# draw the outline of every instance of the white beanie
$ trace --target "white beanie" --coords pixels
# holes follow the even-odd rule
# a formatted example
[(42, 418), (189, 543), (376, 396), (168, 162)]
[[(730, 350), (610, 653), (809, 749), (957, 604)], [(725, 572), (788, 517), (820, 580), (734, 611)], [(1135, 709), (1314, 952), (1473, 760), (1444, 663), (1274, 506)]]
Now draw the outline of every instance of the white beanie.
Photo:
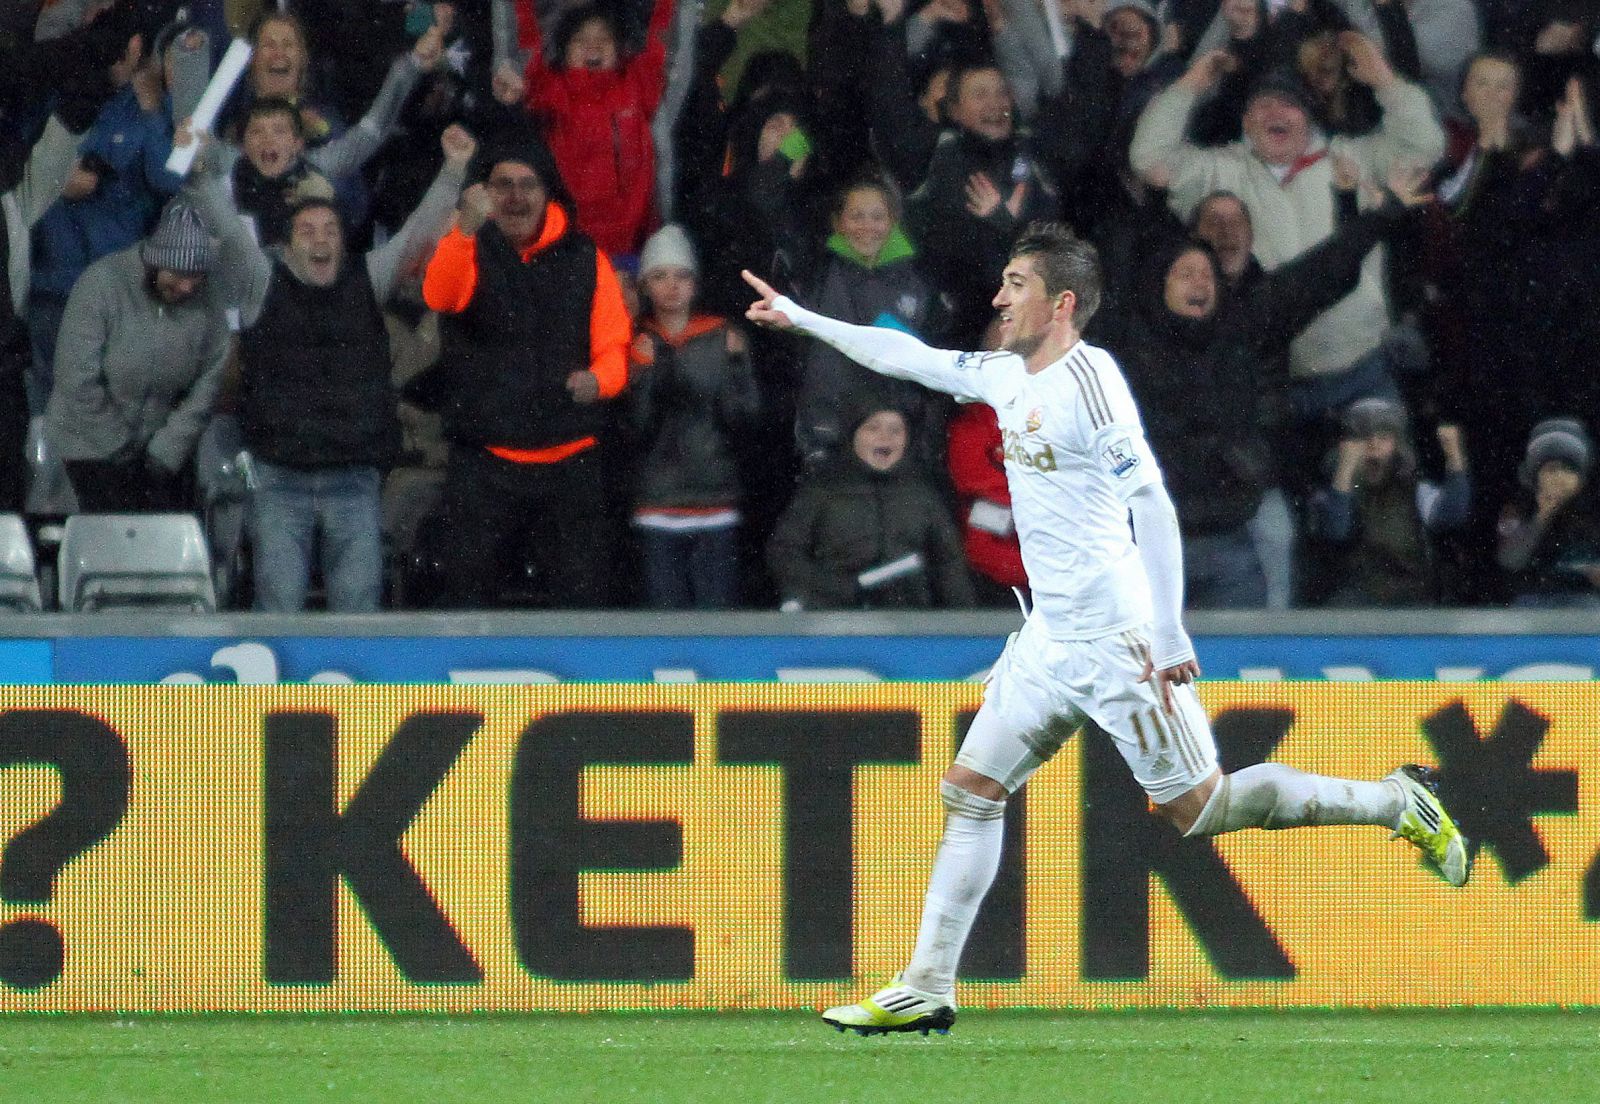
[(642, 280), (654, 269), (670, 267), (687, 269), (698, 276), (699, 270), (693, 246), (686, 232), (678, 224), (666, 224), (647, 240), (640, 256), (639, 275)]

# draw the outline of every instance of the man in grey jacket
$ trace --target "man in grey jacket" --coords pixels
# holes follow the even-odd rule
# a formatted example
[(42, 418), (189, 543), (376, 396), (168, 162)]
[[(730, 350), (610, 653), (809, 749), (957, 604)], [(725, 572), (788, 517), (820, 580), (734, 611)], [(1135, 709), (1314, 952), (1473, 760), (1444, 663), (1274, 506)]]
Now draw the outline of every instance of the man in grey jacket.
[(199, 211), (179, 199), (168, 204), (155, 231), (143, 242), (102, 259), (85, 271), (68, 298), (57, 345), (54, 383), (46, 413), (46, 437), (64, 460), (81, 508), (87, 513), (183, 509), (181, 476), (215, 403), (228, 348), (228, 326), (222, 306), (204, 291), (217, 249)]

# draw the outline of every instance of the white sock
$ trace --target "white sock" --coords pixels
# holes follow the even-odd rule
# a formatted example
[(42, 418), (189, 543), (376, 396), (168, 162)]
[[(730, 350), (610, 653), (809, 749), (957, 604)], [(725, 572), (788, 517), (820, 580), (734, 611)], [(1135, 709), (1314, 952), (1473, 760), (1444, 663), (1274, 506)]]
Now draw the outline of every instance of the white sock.
[[(902, 979), (906, 986), (936, 995), (952, 993), (960, 957), (981, 904), (996, 875), (1000, 861), (1004, 822), (998, 815), (980, 820), (952, 812), (947, 818), (944, 835), (934, 861), (916, 946)], [(992, 803), (1003, 812), (1003, 802)]]
[(1405, 807), (1405, 794), (1397, 782), (1362, 782), (1307, 773), (1277, 763), (1262, 763), (1223, 777), (1187, 836), (1214, 835), (1249, 827), (1272, 829), (1317, 825), (1356, 824), (1395, 827)]

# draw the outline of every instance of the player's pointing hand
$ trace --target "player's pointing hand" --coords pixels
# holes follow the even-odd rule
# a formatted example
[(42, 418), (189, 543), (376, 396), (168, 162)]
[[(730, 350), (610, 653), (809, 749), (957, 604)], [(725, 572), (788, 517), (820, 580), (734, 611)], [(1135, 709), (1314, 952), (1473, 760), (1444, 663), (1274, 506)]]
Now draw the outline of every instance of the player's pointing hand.
[(774, 307), (778, 294), (771, 286), (746, 269), (741, 271), (742, 278), (762, 297), (758, 301), (752, 304), (746, 312), (747, 319), (759, 325), (779, 329), (789, 329), (794, 326), (788, 316)]

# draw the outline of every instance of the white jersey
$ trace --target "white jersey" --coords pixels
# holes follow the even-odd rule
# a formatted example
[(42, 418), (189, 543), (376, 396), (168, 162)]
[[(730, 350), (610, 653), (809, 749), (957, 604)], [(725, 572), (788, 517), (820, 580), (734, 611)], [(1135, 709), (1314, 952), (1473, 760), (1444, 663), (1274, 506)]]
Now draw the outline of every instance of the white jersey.
[(1132, 535), (1127, 500), (1137, 489), (1162, 480), (1130, 390), (1110, 353), (1080, 341), (1061, 359), (1030, 375), (1022, 358), (1007, 352), (976, 353), (935, 350), (894, 331), (852, 326), (811, 312), (782, 297), (775, 304), (803, 331), (821, 339), (876, 372), (915, 381), (967, 401), (981, 401), (994, 408), (1000, 428), (1013, 513), (1035, 606), (1054, 640), (1094, 639), (1151, 623), (1154, 615), (1148, 575)]

